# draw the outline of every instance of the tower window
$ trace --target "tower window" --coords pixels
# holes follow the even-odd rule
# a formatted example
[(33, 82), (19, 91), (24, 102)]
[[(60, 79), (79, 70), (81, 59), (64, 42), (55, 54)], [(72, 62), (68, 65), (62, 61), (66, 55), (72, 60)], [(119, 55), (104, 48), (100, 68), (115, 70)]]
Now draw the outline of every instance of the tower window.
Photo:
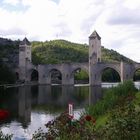
[(21, 51), (25, 51), (25, 47), (20, 47), (19, 50)]

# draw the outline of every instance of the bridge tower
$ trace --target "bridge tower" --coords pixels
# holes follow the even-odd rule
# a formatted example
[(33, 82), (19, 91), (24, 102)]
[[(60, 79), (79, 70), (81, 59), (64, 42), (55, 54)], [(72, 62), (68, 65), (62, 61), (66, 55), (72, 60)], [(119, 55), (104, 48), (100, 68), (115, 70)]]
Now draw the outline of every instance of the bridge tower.
[(92, 85), (100, 85), (101, 81), (100, 76), (100, 74), (98, 74), (98, 67), (97, 63), (101, 62), (101, 38), (95, 30), (89, 37), (89, 84)]
[(26, 37), (21, 42), (19, 46), (19, 71), (20, 69), (19, 75), (19, 79), (22, 80), (26, 80), (26, 75), (27, 63), (30, 62), (31, 62), (31, 44)]
[(95, 30), (89, 37), (89, 63), (90, 61), (93, 65), (94, 64), (98, 62), (101, 62), (101, 38)]

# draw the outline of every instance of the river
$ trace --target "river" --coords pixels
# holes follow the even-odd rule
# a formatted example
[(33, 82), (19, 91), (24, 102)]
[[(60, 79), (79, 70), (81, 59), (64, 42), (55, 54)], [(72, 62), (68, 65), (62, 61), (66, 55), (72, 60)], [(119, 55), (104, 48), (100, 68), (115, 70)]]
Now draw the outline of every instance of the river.
[[(86, 85), (84, 86), (80, 85), (76, 86), (57, 86), (59, 85), (53, 86), (40, 85), (38, 86), (25, 86), (14, 88), (9, 88), (0, 92), (0, 109), (5, 109), (9, 111), (10, 112), (10, 116), (7, 120), (3, 121), (0, 121), (0, 128), (4, 134), (13, 134), (13, 139), (11, 140), (27, 140), (31, 139), (33, 133), (40, 127), (45, 131), (47, 131), (45, 124), (56, 117), (61, 113), (67, 110), (68, 108), (68, 103), (73, 103), (74, 105), (74, 119), (78, 119), (83, 110), (85, 106), (92, 104), (95, 104), (102, 96), (102, 88), (115, 86), (118, 84), (110, 83), (105, 83), (101, 85), (103, 86), (96, 86), (90, 87)], [(140, 83), (136, 83), (137, 88), (140, 88)]]

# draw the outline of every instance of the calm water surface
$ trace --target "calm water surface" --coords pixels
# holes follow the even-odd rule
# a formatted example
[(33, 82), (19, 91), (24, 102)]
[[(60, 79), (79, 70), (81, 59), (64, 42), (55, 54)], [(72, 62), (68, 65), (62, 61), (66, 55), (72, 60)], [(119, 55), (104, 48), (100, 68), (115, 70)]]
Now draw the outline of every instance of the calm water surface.
[(44, 124), (58, 116), (61, 113), (67, 110), (68, 108), (68, 103), (72, 102), (74, 105), (74, 118), (77, 119), (79, 118), (80, 114), (85, 106), (91, 104), (95, 104), (97, 100), (101, 99), (101, 87), (94, 87), (90, 88), (87, 86), (48, 86), (44, 85), (46, 86), (26, 86), (15, 88), (11, 88), (1, 91), (0, 92), (0, 109), (5, 109), (9, 111), (10, 111), (10, 118), (4, 122), (2, 120), (0, 123), (0, 127), (4, 134), (14, 134), (13, 136), (13, 140), (26, 140), (31, 139), (33, 133), (40, 127), (46, 131), (48, 131), (47, 130)]
[[(6, 109), (11, 112), (10, 113), (10, 118), (4, 122), (0, 120), (0, 127), (4, 134), (14, 134), (13, 136), (13, 140), (27, 140), (31, 139), (33, 133), (40, 127), (45, 131), (47, 131), (47, 130), (44, 124), (58, 116), (61, 113), (67, 110), (68, 108), (68, 103), (71, 102), (74, 104), (74, 118), (77, 119), (79, 118), (80, 114), (83, 110), (84, 107), (90, 104), (95, 104), (102, 96), (102, 89), (101, 86), (87, 87), (89, 86), (48, 86), (44, 85), (46, 86), (26, 86), (15, 88), (11, 88), (1, 91), (0, 92), (0, 109)], [(101, 85), (103, 86), (102, 87), (111, 87), (118, 84), (111, 84), (105, 83)], [(137, 83), (137, 88), (140, 88), (140, 83)]]

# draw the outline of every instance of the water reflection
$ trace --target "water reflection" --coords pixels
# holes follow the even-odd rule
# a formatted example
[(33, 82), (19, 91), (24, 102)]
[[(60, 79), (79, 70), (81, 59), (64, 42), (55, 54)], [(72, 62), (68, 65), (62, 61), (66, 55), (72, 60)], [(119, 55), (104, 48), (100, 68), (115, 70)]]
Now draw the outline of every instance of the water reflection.
[(100, 99), (102, 95), (102, 91), (101, 86), (86, 87), (86, 86), (82, 87), (82, 86), (78, 87), (70, 86), (46, 86), (40, 85), (38, 86), (25, 86), (14, 89), (8, 89), (5, 91), (0, 95), (0, 99), (4, 101), (1, 103), (0, 107), (4, 109), (10, 110), (11, 114), (11, 116), (10, 121), (5, 122), (1, 122), (1, 128), (4, 133), (13, 133), (15, 139), (21, 137), (27, 138), (31, 137), (31, 134), (40, 127), (44, 127), (45, 129), (44, 124), (48, 121), (52, 119), (62, 112), (66, 110), (68, 107), (68, 103), (71, 102), (74, 104), (74, 109), (76, 114), (86, 106), (90, 104), (94, 104)]
[(28, 125), (31, 120), (31, 87), (29, 86), (25, 86), (27, 87), (20, 87), (18, 91), (18, 119), (20, 123), (21, 121), (21, 123), (23, 127), (24, 128), (28, 127)]
[(101, 99), (102, 95), (103, 95), (101, 85), (99, 86), (90, 86), (89, 89), (89, 105), (94, 104), (100, 99)]

